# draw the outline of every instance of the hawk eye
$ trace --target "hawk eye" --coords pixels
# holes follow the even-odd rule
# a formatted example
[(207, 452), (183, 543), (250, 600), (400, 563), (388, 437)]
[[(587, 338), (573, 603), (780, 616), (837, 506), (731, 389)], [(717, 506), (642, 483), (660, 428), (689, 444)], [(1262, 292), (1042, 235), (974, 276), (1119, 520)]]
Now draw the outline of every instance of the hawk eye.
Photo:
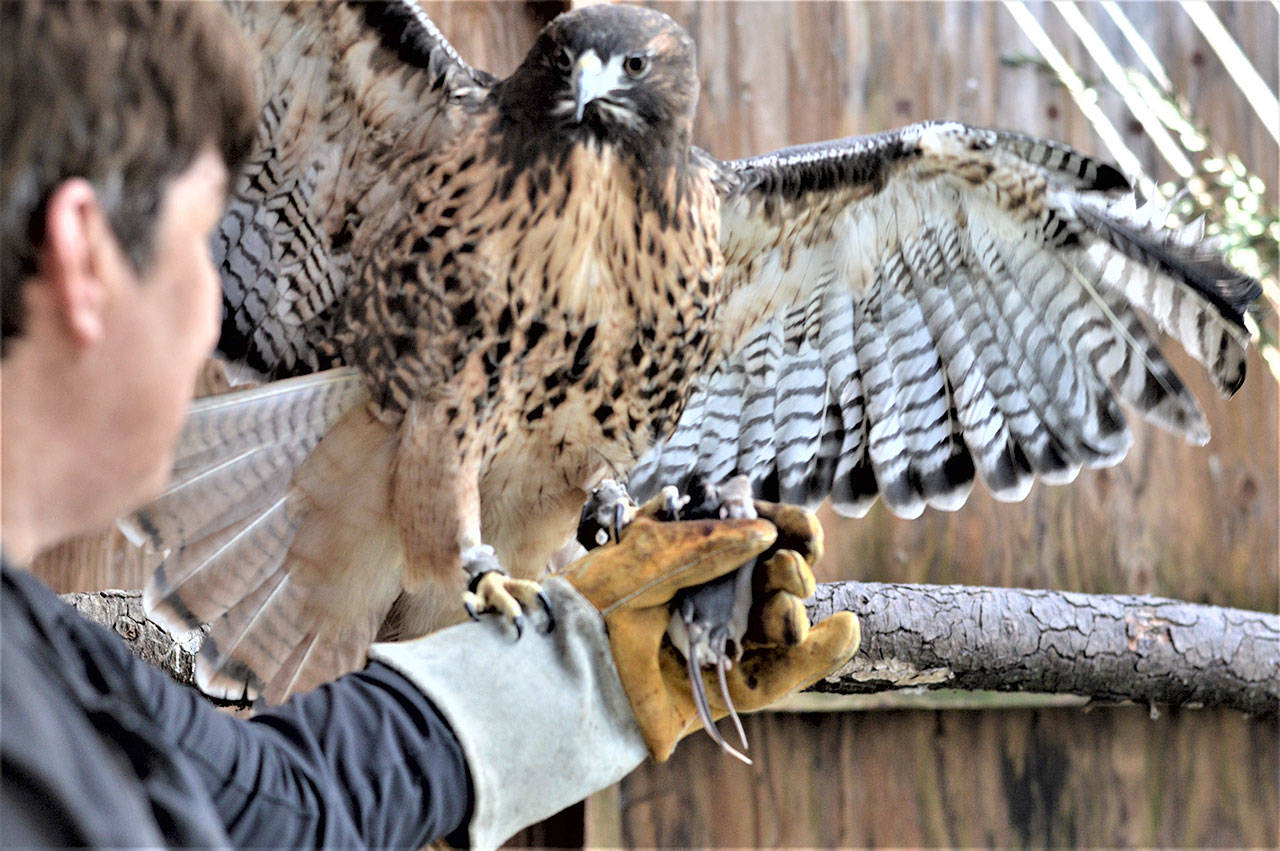
[(649, 57), (643, 54), (633, 54), (626, 57), (623, 63), (623, 68), (627, 75), (635, 79), (641, 78), (648, 72), (650, 65)]
[(571, 53), (566, 47), (560, 46), (553, 55), (552, 61), (555, 67), (561, 71), (566, 72), (571, 69), (573, 62), (573, 58)]

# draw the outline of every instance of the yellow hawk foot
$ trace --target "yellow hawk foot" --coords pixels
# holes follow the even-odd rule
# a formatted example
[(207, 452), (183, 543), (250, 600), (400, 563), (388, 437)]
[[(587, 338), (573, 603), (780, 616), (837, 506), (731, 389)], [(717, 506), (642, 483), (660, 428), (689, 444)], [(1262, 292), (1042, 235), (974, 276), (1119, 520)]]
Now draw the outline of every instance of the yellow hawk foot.
[(555, 627), (554, 613), (538, 582), (509, 577), (498, 563), (490, 546), (473, 547), (464, 557), (465, 568), (472, 577), (463, 596), (463, 605), (472, 620), (479, 620), (480, 614), (495, 613), (503, 616), (515, 626), (517, 639), (522, 637), (526, 621), (525, 612), (539, 605), (547, 615), (547, 633)]
[(689, 496), (681, 496), (676, 487), (668, 485), (662, 488), (659, 493), (642, 505), (636, 503), (622, 483), (612, 479), (605, 479), (593, 491), (582, 509), (577, 535), (578, 541), (587, 551), (611, 543), (617, 543), (623, 530), (639, 516), (661, 521), (674, 521), (679, 519), (681, 511), (689, 500)]

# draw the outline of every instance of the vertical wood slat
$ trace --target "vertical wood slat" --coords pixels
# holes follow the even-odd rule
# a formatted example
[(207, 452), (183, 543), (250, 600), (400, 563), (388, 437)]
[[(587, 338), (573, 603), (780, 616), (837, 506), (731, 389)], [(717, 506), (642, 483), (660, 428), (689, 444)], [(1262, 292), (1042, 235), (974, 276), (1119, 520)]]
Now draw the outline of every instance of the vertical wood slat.
[[(762, 715), (747, 720), (759, 767), (744, 769), (714, 752), (701, 735), (682, 745), (670, 764), (647, 767), (586, 803), (585, 841), (593, 846), (638, 845), (1169, 844), (1277, 846), (1276, 724), (1213, 711), (1171, 713), (1154, 722), (1136, 709), (854, 713), (839, 715)], [(1036, 586), (1099, 592), (1151, 592), (1218, 604), (1275, 609), (1277, 594), (1277, 392), (1257, 358), (1238, 398), (1222, 404), (1187, 358), (1175, 363), (1204, 403), (1215, 435), (1208, 448), (1189, 448), (1166, 434), (1138, 425), (1131, 457), (1115, 470), (1087, 472), (1069, 488), (1037, 487), (1026, 504), (1001, 506), (979, 491), (960, 513), (900, 522), (878, 508), (862, 522), (823, 516), (833, 551), (857, 553), (857, 559), (819, 564), (820, 577)], [(1001, 56), (1033, 52), (1009, 16), (996, 3), (679, 3), (658, 4), (688, 28), (699, 44), (703, 91), (695, 141), (724, 159), (941, 116), (1035, 133), (1104, 155), (1099, 141), (1062, 90), (1033, 69), (1002, 67)], [(1171, 4), (1122, 3), (1124, 9), (1160, 55), (1176, 86), (1224, 148), (1237, 152), (1275, 191), (1278, 165), (1275, 146), (1191, 23)], [(450, 3), (429, 4), (429, 12), (468, 62), (503, 75), (513, 69), (554, 5)], [(89, 540), (65, 546), (41, 568), (60, 590), (141, 585), (146, 567), (116, 541)], [(1269, 3), (1215, 3), (1215, 11), (1276, 90), (1277, 14)], [(1172, 177), (1113, 95), (1103, 91), (1100, 100), (1149, 171), (1162, 181)], [(1089, 78), (1099, 76), (1050, 4), (1032, 4), (1032, 11), (1074, 65)], [(1123, 62), (1135, 63), (1100, 7), (1082, 3), (1082, 10)], [(544, 843), (558, 834), (543, 826), (515, 839), (515, 844)]]
[(683, 743), (669, 764), (646, 764), (627, 778), (618, 794), (622, 814), (614, 830), (626, 847), (799, 847), (1147, 846), (1276, 847), (1279, 800), (1274, 779), (1279, 769), (1275, 721), (1250, 721), (1235, 713), (1174, 710), (1153, 721), (1141, 706), (1091, 710), (1051, 709), (850, 712), (832, 715), (767, 713), (744, 718), (757, 766), (749, 767), (723, 756), (701, 732)]

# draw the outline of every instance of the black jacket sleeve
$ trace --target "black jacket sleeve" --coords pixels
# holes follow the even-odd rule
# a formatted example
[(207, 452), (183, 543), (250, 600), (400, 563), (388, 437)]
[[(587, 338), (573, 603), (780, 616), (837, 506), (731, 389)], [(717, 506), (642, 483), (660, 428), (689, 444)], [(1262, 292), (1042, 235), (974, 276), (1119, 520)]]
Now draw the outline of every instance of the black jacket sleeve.
[(450, 833), (464, 823), (470, 807), (466, 765), (458, 742), (431, 702), (402, 676), (379, 662), (259, 714), (246, 722), (212, 710), (191, 689), (173, 688), (167, 682), (149, 691), (154, 716), (203, 781), (233, 843), (279, 847), (346, 846), (415, 848)]
[[(432, 703), (404, 677), (379, 662), (246, 720), (221, 713), (198, 695), (133, 657), (116, 635), (81, 618), (32, 576), (5, 566), (3, 592), (3, 748), (5, 784), (21, 783), (3, 796), (5, 839), (48, 837), (91, 844), (154, 844), (155, 829), (171, 844), (208, 844), (210, 824), (220, 823), (232, 844), (260, 846), (415, 847), (453, 832), (466, 823), (470, 812), (469, 776), (458, 741)], [(123, 813), (147, 813), (153, 822), (129, 824)]]

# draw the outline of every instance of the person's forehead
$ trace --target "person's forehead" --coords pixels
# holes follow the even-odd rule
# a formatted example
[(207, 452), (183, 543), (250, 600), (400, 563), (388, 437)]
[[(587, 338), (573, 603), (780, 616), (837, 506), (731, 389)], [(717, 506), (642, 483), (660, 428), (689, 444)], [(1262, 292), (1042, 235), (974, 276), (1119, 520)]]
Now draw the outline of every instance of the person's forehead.
[(169, 228), (181, 228), (192, 225), (207, 229), (220, 217), (228, 196), (229, 184), (229, 173), (219, 154), (210, 148), (200, 153), (186, 169), (173, 177), (165, 188), (161, 208), (161, 216), (166, 219), (162, 227)]
[(175, 177), (172, 183), (173, 190), (191, 192), (225, 194), (228, 187), (229, 174), (225, 164), (218, 153), (210, 148), (205, 148), (185, 170)]

